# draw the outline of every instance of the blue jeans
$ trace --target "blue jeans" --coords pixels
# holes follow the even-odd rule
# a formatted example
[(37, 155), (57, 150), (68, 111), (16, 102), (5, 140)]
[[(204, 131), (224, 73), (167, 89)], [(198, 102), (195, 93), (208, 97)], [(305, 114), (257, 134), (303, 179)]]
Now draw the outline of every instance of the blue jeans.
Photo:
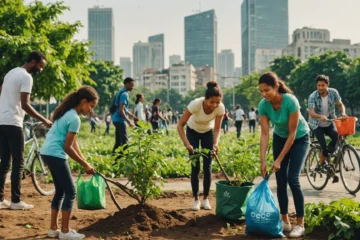
[[(288, 202), (287, 185), (289, 184), (294, 200), (296, 212), (297, 217), (304, 217), (304, 197), (302, 189), (300, 184), (299, 175), (304, 163), (310, 147), (310, 143), (309, 134), (307, 134), (300, 138), (295, 140), (289, 151), (284, 158), (281, 163), (280, 170), (276, 173), (277, 189), (277, 193), (280, 209), (280, 214), (288, 214)], [(278, 157), (282, 150), (284, 146), (287, 139), (279, 137), (278, 135), (274, 134), (273, 137), (273, 151), (274, 161)]]
[(71, 211), (76, 194), (76, 190), (75, 185), (73, 180), (68, 162), (66, 159), (45, 155), (41, 155), (42, 158), (46, 165), (48, 166), (54, 181), (55, 189), (55, 194), (52, 201), (51, 208), (57, 210), (61, 209), (67, 211)]

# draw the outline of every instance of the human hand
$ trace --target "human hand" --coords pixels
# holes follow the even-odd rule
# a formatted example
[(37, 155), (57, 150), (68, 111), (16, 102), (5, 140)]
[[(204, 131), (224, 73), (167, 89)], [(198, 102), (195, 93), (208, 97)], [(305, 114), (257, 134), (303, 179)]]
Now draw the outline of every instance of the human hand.
[(193, 153), (194, 151), (193, 146), (190, 144), (185, 146), (186, 148), (189, 152), (189, 153)]
[(128, 122), (129, 126), (132, 128), (135, 126), (133, 122), (129, 121)]
[(84, 169), (87, 174), (91, 174), (92, 175), (96, 173), (95, 169), (88, 163), (86, 162), (84, 166)]
[(262, 161), (261, 163), (261, 167), (260, 167), (263, 179), (266, 175), (267, 173), (267, 165), (265, 161)]
[(272, 171), (275, 172), (279, 171), (280, 170), (281, 162), (278, 158), (276, 161), (275, 160), (272, 166)]
[(220, 150), (218, 145), (216, 143), (213, 147), (214, 154), (218, 155), (219, 150)]
[(320, 120), (324, 122), (328, 121), (328, 118), (327, 117), (322, 115), (320, 119)]
[(46, 120), (42, 123), (48, 128), (51, 128), (53, 124), (53, 122), (47, 119), (44, 119)]

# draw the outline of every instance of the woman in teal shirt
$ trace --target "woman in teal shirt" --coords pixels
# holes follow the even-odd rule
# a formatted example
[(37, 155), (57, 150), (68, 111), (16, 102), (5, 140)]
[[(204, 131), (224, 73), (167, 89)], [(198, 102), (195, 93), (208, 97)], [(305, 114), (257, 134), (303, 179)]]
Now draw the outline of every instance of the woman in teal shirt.
[[(309, 148), (309, 127), (300, 112), (300, 106), (297, 99), (283, 81), (282, 82), (274, 72), (269, 72), (262, 75), (259, 80), (259, 88), (261, 93), (264, 98), (260, 102), (258, 109), (260, 117), (261, 127), (260, 154), (262, 175), (265, 176), (267, 169), (265, 157), (269, 139), (269, 120), (274, 124), (273, 143), (273, 156), (275, 161), (272, 166), (273, 172), (276, 172), (277, 189), (277, 193), (283, 225), (283, 231), (291, 231), (289, 237), (300, 237), (304, 235), (304, 196), (300, 184), (299, 175), (307, 155)], [(292, 230), (288, 215), (288, 205), (287, 184), (289, 184), (293, 195), (297, 218), (297, 224)]]

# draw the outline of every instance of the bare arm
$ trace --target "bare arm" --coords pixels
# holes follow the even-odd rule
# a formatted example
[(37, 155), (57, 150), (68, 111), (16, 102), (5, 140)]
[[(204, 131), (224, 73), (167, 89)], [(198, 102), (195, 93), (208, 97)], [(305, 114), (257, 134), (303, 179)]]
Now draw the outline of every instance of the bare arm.
[(164, 121), (165, 121), (165, 119), (159, 112), (159, 110), (158, 107), (156, 113), (159, 118)]
[(268, 145), (269, 139), (269, 118), (266, 116), (260, 116), (261, 131), (260, 146), (260, 154), (261, 172), (264, 178), (267, 172), (266, 157), (266, 153)]
[(51, 127), (52, 123), (51, 121), (45, 118), (32, 107), (30, 103), (30, 93), (21, 92), (20, 94), (21, 96), (21, 104), (22, 108), (26, 113), (32, 117), (37, 119), (45, 124), (46, 127)]
[(73, 142), (73, 147), (77, 154), (83, 159), (85, 159), (85, 158), (82, 153), (78, 144), (76, 140)]
[[(125, 106), (124, 104), (120, 104), (119, 108), (119, 112), (120, 116), (122, 116), (129, 125), (131, 126), (133, 125), (130, 120), (125, 113)], [(131, 115), (133, 116), (132, 114), (127, 111), (127, 112), (131, 117)]]
[(182, 141), (186, 148), (190, 151), (190, 147), (192, 150), (192, 147), (185, 134), (184, 127), (186, 124), (191, 115), (192, 115), (188, 109), (186, 109), (184, 113), (180, 119), (178, 123), (177, 128), (179, 135)]
[(217, 117), (216, 115), (214, 130), (213, 141), (214, 145), (218, 145), (220, 136), (221, 128), (221, 124), (223, 119), (223, 115), (218, 115)]
[(341, 112), (341, 116), (346, 116), (346, 109), (344, 105), (341, 100), (338, 100), (336, 103), (339, 108), (340, 112)]
[(77, 148), (78, 148), (76, 141), (76, 133), (74, 132), (68, 132), (66, 136), (64, 147), (65, 152), (74, 160), (84, 167), (86, 173), (90, 174), (94, 174), (96, 172), (95, 171), (92, 166), (88, 163), (86, 161), (82, 155), (79, 148), (78, 151), (81, 153), (79, 154), (76, 149)]

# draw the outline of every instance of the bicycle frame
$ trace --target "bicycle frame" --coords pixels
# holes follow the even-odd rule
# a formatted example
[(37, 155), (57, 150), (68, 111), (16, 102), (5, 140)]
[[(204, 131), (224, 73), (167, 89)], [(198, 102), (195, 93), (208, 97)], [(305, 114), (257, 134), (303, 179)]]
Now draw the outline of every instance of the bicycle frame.
[[(31, 166), (34, 158), (34, 154), (37, 155), (39, 155), (39, 145), (38, 140), (37, 140), (35, 131), (37, 127), (38, 127), (42, 124), (37, 124), (33, 125), (28, 125), (33, 127), (31, 131), (32, 133), (32, 138), (31, 138), (25, 142), (25, 145), (33, 143), (32, 144), (32, 145), (28, 155), (25, 161), (24, 168), (30, 172), (31, 172)], [(45, 170), (43, 161), (40, 161), (41, 166), (42, 170)]]

